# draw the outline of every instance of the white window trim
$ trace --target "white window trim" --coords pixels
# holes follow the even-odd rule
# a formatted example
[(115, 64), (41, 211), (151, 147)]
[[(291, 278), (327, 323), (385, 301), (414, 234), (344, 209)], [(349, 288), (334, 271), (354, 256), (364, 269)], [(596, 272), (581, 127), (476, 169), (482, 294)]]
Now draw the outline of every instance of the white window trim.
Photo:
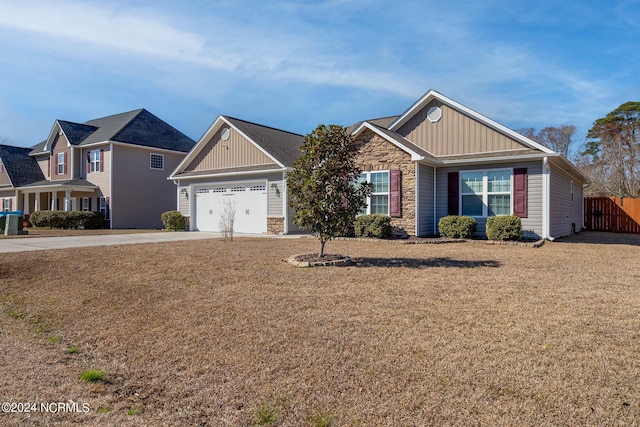
[(82, 211), (89, 211), (89, 197), (82, 197), (82, 205), (81, 207)]
[[(164, 170), (164, 155), (162, 154), (154, 153), (150, 153), (150, 169), (157, 170)], [(153, 163), (154, 156), (159, 156), (157, 157), (161, 158), (162, 163), (162, 167), (158, 168), (159, 167), (154, 167), (154, 161)]]
[(109, 207), (107, 206), (106, 197), (99, 197), (98, 200), (98, 204), (99, 212), (103, 214), (105, 219), (109, 220)]
[(390, 170), (377, 170), (373, 171), (367, 171), (361, 172), (361, 176), (366, 174), (366, 182), (371, 183), (371, 174), (382, 173), (387, 173), (387, 192), (380, 192), (376, 193), (372, 192), (370, 196), (367, 197), (366, 202), (367, 206), (366, 207), (366, 214), (371, 214), (371, 196), (378, 195), (387, 195), (387, 211), (384, 215), (390, 216), (391, 201), (390, 196)]
[(64, 173), (64, 162), (65, 156), (64, 152), (59, 152), (61, 153), (57, 153), (56, 158), (57, 162), (56, 163), (57, 171), (57, 175), (63, 175)]
[[(507, 194), (507, 192), (488, 192), (488, 173), (496, 171), (509, 171), (510, 175), (510, 206), (509, 215), (513, 215), (514, 185), (513, 181), (514, 177), (513, 167), (509, 168), (501, 168), (483, 169), (465, 170), (459, 171), (459, 199), (458, 203), (459, 209), (459, 215), (464, 215), (463, 210), (463, 195), (468, 195), (477, 194), (479, 193), (463, 193), (462, 189), (463, 187), (463, 173), (482, 173), (483, 183), (482, 194), (483, 210), (481, 216), (471, 215), (466, 215), (475, 218), (488, 218), (489, 209), (488, 202), (489, 195)], [(498, 216), (507, 216), (505, 215), (495, 215)]]
[(3, 204), (2, 208), (4, 212), (7, 212), (11, 210), (11, 198), (6, 198), (3, 200)]
[(100, 172), (101, 152), (100, 150), (91, 150), (90, 153), (90, 172)]
[(570, 202), (573, 203), (574, 203), (574, 182), (572, 181), (570, 181)]

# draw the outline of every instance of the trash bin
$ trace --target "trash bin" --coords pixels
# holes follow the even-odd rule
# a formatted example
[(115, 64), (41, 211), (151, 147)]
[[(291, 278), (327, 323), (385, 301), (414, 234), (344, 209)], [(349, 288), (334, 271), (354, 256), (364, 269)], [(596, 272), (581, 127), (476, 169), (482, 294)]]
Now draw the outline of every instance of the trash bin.
[[(14, 211), (6, 211), (0, 212), (0, 231), (7, 235), (13, 235), (18, 234), (23, 231), (23, 211), (19, 210)], [(17, 221), (17, 228), (15, 234), (7, 234), (7, 220), (9, 215), (17, 217), (17, 220), (11, 220), (13, 221)]]

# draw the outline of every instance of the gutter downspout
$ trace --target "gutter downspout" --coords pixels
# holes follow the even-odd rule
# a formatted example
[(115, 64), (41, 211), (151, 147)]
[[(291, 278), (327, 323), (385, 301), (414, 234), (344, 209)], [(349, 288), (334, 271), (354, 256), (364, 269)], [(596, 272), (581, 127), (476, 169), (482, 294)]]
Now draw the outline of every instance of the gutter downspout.
[(289, 226), (288, 203), (288, 193), (286, 175), (286, 171), (283, 171), (282, 174), (283, 199), (283, 209), (284, 223), (283, 234), (288, 236), (289, 232)]
[(543, 239), (548, 239), (546, 240), (552, 241), (556, 238), (550, 236), (550, 182), (551, 184), (550, 175), (550, 166), (548, 162), (548, 157), (544, 156), (542, 163), (542, 177), (543, 181), (542, 185), (543, 189), (542, 200), (543, 209), (542, 216), (542, 223)]
[(433, 169), (433, 234), (438, 236), (437, 221), (437, 167), (434, 166)]

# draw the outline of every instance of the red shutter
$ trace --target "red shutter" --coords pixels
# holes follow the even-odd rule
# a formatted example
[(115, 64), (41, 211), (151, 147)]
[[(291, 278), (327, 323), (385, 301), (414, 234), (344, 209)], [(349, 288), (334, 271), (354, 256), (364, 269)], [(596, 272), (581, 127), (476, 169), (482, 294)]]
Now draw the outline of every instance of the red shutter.
[(105, 218), (108, 219), (109, 219), (110, 215), (110, 197), (106, 197), (105, 200), (106, 207)]
[(90, 152), (87, 152), (87, 177), (91, 170), (91, 159)]
[(513, 214), (521, 218), (526, 218), (528, 214), (527, 211), (527, 193), (528, 188), (527, 181), (528, 181), (527, 168), (514, 168), (514, 197)]
[(459, 172), (450, 172), (448, 175), (448, 215), (459, 215)]
[(47, 176), (50, 177), (51, 175), (51, 156), (48, 157), (47, 172)]
[(100, 151), (100, 172), (103, 172), (104, 170), (104, 151), (102, 148)]
[(390, 217), (402, 217), (401, 204), (401, 170), (390, 170), (389, 178), (390, 192), (389, 196), (390, 198)]
[(67, 172), (67, 152), (63, 153), (63, 159), (64, 169), (64, 173), (66, 176)]
[(92, 198), (90, 196), (88, 199), (88, 210), (91, 211), (92, 211), (92, 205), (91, 207), (92, 202)]
[(12, 198), (9, 198), (9, 211), (12, 211), (13, 210), (12, 203)]

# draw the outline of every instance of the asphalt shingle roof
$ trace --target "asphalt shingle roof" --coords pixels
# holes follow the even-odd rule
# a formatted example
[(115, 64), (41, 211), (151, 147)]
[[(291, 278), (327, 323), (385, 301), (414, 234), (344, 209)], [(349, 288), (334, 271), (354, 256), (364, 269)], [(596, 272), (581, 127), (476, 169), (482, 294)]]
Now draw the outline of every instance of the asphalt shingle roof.
[(6, 145), (0, 145), (0, 158), (14, 187), (19, 187), (32, 182), (37, 181), (44, 180), (45, 178), (36, 160), (29, 156), (30, 148), (17, 147)]
[(301, 135), (261, 125), (227, 116), (222, 116), (243, 133), (286, 167), (291, 167), (296, 160), (302, 155), (300, 148), (304, 141), (304, 137)]
[[(186, 153), (197, 143), (144, 108), (88, 121), (82, 124), (59, 120), (57, 122), (65, 133), (71, 144), (80, 146), (109, 141), (113, 141), (142, 146), (178, 151)], [(46, 140), (32, 147), (32, 154), (43, 152)]]

